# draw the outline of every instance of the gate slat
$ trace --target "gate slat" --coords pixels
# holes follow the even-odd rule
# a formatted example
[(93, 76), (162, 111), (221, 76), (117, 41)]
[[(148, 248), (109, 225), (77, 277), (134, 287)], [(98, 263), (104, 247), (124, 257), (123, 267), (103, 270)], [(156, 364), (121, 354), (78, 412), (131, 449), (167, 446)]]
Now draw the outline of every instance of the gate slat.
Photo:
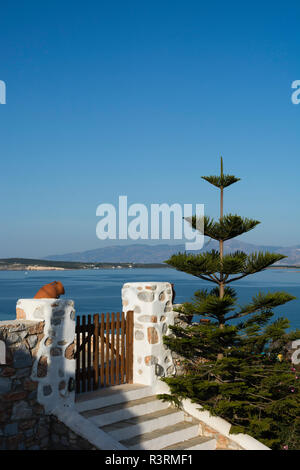
[(105, 365), (104, 360), (104, 328), (105, 330), (104, 323), (104, 315), (102, 312), (101, 317), (101, 329), (100, 340), (101, 350), (100, 354), (101, 362), (101, 367), (100, 371), (101, 375), (101, 385), (103, 388), (104, 384), (104, 369)]
[(106, 316), (106, 368), (105, 372), (106, 378), (106, 385), (109, 385), (109, 367), (110, 363), (109, 358), (110, 354), (109, 353), (109, 346), (110, 332), (110, 328), (109, 313), (107, 313)]
[(80, 347), (80, 318), (79, 315), (76, 319), (76, 378), (76, 393), (80, 393), (81, 389), (80, 378), (80, 351), (79, 353)]
[(87, 390), (90, 391), (91, 391), (91, 366), (92, 368), (91, 359), (91, 326), (92, 328), (91, 319), (91, 315), (89, 314), (87, 318), (88, 318), (87, 325)]
[(82, 371), (81, 375), (82, 379), (82, 392), (85, 392), (86, 390), (86, 349), (85, 345), (86, 335), (86, 317), (84, 314), (82, 317), (81, 342), (82, 346), (83, 344), (82, 353)]
[(125, 321), (124, 312), (122, 312), (121, 317), (121, 383), (124, 383), (125, 367), (125, 362), (124, 358), (125, 352)]
[(120, 381), (120, 314), (121, 313), (117, 312), (116, 321), (116, 384), (119, 385)]
[(111, 359), (110, 363), (111, 375), (111, 385), (114, 385), (115, 383), (115, 369), (114, 365), (115, 359), (115, 352), (114, 348), (115, 340), (114, 342), (115, 336), (115, 315), (113, 312), (111, 315), (111, 349)]
[(95, 314), (93, 318), (94, 322), (94, 326), (93, 345), (93, 390), (97, 390), (99, 386), (99, 314)]

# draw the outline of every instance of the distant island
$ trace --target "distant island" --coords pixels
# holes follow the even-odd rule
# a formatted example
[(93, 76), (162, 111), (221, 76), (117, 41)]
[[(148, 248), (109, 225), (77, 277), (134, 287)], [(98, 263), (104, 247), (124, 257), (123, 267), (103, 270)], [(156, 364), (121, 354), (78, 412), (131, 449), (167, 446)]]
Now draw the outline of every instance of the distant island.
[[(53, 261), (42, 259), (14, 258), (7, 258), (5, 259), (0, 259), (0, 271), (57, 271), (72, 270), (95, 269), (130, 269), (145, 268), (143, 269), (152, 268), (171, 268), (167, 264), (161, 263), (111, 263), (105, 262), (101, 263), (99, 262), (95, 263), (83, 262), (61, 261)], [(300, 265), (274, 265), (266, 269), (299, 269)]]
[[(86, 251), (52, 255), (44, 258), (49, 261), (62, 261), (88, 263), (102, 263), (119, 264), (124, 263), (157, 264), (162, 264), (174, 254), (180, 252), (185, 252), (185, 244), (148, 244), (136, 243), (134, 244), (109, 246)], [(288, 257), (275, 264), (278, 266), (286, 265), (291, 266), (300, 266), (300, 245), (290, 246), (292, 247), (282, 246), (262, 245), (246, 243), (238, 240), (230, 240), (226, 243), (225, 252), (243, 251), (247, 254), (260, 251), (269, 251), (285, 255)], [(192, 251), (191, 254), (218, 249), (217, 241), (211, 240), (206, 242), (203, 248), (199, 251)]]
[(0, 271), (8, 270), (13, 271), (54, 271), (88, 269), (103, 269), (146, 268), (167, 268), (167, 264), (157, 263), (97, 263), (62, 261), (54, 261), (37, 259), (17, 258), (7, 258), (5, 259), (0, 259)]

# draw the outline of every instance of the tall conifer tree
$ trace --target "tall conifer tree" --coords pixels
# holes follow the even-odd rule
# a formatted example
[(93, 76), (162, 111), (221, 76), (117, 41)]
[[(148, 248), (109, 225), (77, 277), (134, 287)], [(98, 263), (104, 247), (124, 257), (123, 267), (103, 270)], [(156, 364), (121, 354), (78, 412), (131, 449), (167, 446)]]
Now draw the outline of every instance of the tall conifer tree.
[[(183, 358), (184, 374), (163, 379), (170, 385), (171, 395), (159, 395), (162, 399), (172, 401), (179, 405), (182, 398), (189, 398), (214, 414), (223, 417), (232, 423), (231, 432), (247, 432), (273, 448), (300, 446), (300, 393), (297, 378), (297, 371), (292, 366), (289, 358), (284, 354), (291, 340), (300, 338), (300, 331), (286, 332), (290, 322), (283, 317), (271, 322), (274, 308), (295, 298), (286, 292), (269, 292), (265, 294), (260, 292), (246, 305), (238, 305), (236, 291), (230, 286), (233, 282), (261, 271), (283, 259), (284, 255), (267, 252), (255, 252), (250, 254), (240, 251), (224, 254), (224, 243), (255, 228), (259, 221), (232, 214), (223, 214), (224, 190), (241, 179), (224, 173), (222, 157), (220, 176), (207, 176), (201, 177), (220, 190), (220, 216), (217, 221), (205, 215), (203, 222), (205, 236), (218, 241), (220, 249), (198, 254), (180, 253), (172, 256), (167, 262), (170, 266), (216, 285), (212, 290), (203, 289), (196, 292), (192, 302), (183, 303), (178, 311), (182, 318), (190, 318), (189, 324), (185, 327), (177, 325), (172, 327), (173, 334), (163, 339), (169, 348)], [(194, 229), (200, 226), (195, 215), (187, 220)]]

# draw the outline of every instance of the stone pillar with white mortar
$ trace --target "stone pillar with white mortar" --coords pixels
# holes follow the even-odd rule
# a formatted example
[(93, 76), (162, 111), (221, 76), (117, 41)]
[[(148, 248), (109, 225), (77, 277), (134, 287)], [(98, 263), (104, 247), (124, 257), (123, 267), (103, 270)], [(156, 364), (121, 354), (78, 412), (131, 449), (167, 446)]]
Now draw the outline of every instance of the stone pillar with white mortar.
[(71, 300), (55, 299), (20, 299), (17, 303), (16, 311), (18, 320), (33, 321), (44, 322), (44, 335), (39, 344), (32, 372), (32, 380), (38, 382), (38, 400), (44, 407), (46, 412), (50, 412), (56, 407), (61, 405), (68, 406), (73, 406), (75, 399), (75, 365), (74, 352), (75, 346), (74, 342), (75, 336), (75, 315), (74, 302)]
[(123, 312), (134, 311), (133, 378), (133, 383), (148, 385), (155, 387), (159, 385), (160, 378), (172, 375), (175, 371), (171, 353), (163, 343), (163, 336), (171, 333), (168, 325), (174, 325), (174, 314), (172, 306), (172, 300), (173, 294), (172, 285), (167, 282), (137, 282), (124, 284), (122, 290)]

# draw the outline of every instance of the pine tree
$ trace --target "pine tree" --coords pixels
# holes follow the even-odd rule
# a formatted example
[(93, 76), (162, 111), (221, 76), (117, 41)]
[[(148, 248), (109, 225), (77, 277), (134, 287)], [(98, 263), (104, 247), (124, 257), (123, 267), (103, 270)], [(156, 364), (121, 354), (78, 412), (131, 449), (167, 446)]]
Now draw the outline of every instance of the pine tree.
[[(220, 190), (220, 216), (218, 221), (206, 216), (202, 219), (204, 235), (218, 241), (220, 249), (198, 254), (180, 253), (172, 256), (166, 263), (178, 270), (188, 273), (206, 281), (216, 284), (210, 291), (203, 289), (196, 292), (191, 302), (183, 303), (177, 311), (182, 318), (189, 318), (189, 324), (185, 326), (171, 326), (173, 335), (164, 337), (165, 344), (174, 352), (183, 358), (184, 374), (162, 379), (170, 386), (170, 395), (160, 395), (160, 399), (172, 401), (179, 406), (182, 398), (189, 398), (214, 414), (228, 420), (232, 424), (231, 433), (244, 432), (249, 434), (275, 449), (286, 447), (293, 448), (300, 447), (300, 390), (297, 373), (285, 353), (291, 340), (300, 338), (300, 330), (288, 333), (289, 323), (287, 319), (281, 318), (271, 322), (274, 308), (296, 298), (285, 292), (258, 293), (247, 305), (238, 305), (236, 292), (231, 286), (232, 282), (261, 271), (283, 259), (284, 255), (267, 252), (258, 252), (247, 254), (242, 251), (224, 254), (224, 242), (251, 230), (260, 223), (256, 220), (245, 218), (232, 214), (223, 214), (224, 190), (241, 179), (223, 173), (223, 161), (221, 157), (221, 169), (220, 176), (207, 176), (201, 177)], [(201, 225), (195, 216), (187, 219), (194, 229)]]

